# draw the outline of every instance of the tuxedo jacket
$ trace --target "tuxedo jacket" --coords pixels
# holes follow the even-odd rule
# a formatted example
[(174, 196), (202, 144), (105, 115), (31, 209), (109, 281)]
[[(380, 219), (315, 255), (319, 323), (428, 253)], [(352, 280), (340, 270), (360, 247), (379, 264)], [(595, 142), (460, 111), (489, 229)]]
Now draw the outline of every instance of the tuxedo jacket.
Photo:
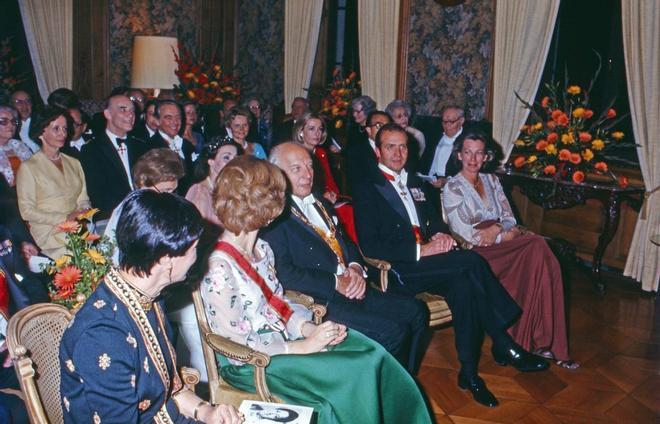
[[(286, 289), (296, 290), (314, 297), (316, 302), (325, 304), (331, 301), (336, 295), (341, 296), (335, 289), (335, 274), (337, 270), (338, 261), (336, 255), (314, 229), (291, 212), (291, 207), (297, 208), (294, 202), (289, 198), (287, 206), (282, 214), (260, 236), (269, 243), (275, 255), (275, 262), (278, 278)], [(345, 264), (356, 262), (362, 264), (361, 256), (357, 248), (345, 234), (334, 213), (334, 208), (319, 195), (315, 195), (321, 202), (336, 229), (336, 237), (341, 247)]]
[(375, 153), (366, 137), (362, 137), (353, 141), (345, 150), (346, 164), (346, 176), (349, 189), (352, 193), (356, 185), (364, 181), (375, 179), (380, 172), (378, 166), (378, 160)]
[[(181, 147), (184, 157), (183, 162), (185, 175), (179, 180), (176, 192), (184, 197), (192, 183), (193, 162), (192, 157), (195, 150), (194, 145), (184, 138)], [(150, 144), (151, 148), (169, 148), (169, 144), (162, 136), (159, 131), (156, 131), (154, 135), (150, 139)]]
[[(119, 155), (108, 136), (105, 131), (82, 148), (80, 159), (85, 175), (87, 190), (92, 206), (101, 210), (99, 218), (108, 218), (114, 209), (131, 190), (129, 180)], [(126, 141), (130, 170), (136, 162), (149, 148), (147, 144), (129, 136)]]
[[(353, 195), (353, 202), (358, 239), (361, 250), (366, 256), (393, 262), (415, 262), (417, 249), (414, 231), (403, 202), (392, 185), (380, 172), (375, 178), (363, 181), (356, 185)], [(433, 206), (428, 194), (424, 191), (422, 181), (413, 175), (408, 174), (407, 186), (413, 198), (423, 239), (428, 239), (437, 232), (449, 233), (449, 229)]]
[(150, 138), (149, 132), (144, 121), (137, 122), (137, 120), (133, 128), (129, 133), (130, 136), (136, 139), (145, 143), (145, 144), (149, 144)]

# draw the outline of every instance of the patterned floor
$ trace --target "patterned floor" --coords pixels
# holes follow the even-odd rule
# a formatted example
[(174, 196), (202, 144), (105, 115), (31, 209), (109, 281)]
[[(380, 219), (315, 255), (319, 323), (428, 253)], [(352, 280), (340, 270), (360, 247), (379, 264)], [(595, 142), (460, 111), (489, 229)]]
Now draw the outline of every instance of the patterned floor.
[(452, 327), (437, 329), (434, 333), (418, 377), (428, 396), (438, 423), (592, 423), (596, 422), (641, 423), (660, 423), (660, 299), (643, 296), (630, 282), (614, 275), (607, 275), (608, 292), (603, 298), (596, 295), (583, 268), (571, 267), (568, 279), (569, 313), (571, 353), (574, 359), (582, 363), (582, 368), (572, 372), (553, 365), (546, 372), (522, 374), (511, 367), (500, 367), (491, 359), (489, 339), (484, 343), (480, 374), (501, 403), (497, 408), (486, 408), (474, 402), (470, 394), (459, 389), (456, 384), (459, 365), (454, 348)]

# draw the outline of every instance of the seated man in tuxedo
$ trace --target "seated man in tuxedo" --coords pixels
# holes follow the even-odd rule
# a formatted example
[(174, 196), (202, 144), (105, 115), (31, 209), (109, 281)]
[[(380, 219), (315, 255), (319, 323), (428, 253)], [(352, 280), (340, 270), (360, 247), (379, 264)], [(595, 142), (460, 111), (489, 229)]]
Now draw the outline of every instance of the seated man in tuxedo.
[(431, 184), (438, 189), (443, 187), (446, 182), (447, 177), (455, 174), (457, 170), (454, 169), (453, 164), (449, 160), (452, 150), (453, 143), (458, 137), (462, 133), (465, 122), (464, 110), (457, 106), (451, 106), (443, 107), (441, 114), (443, 134), (440, 139), (433, 142), (428, 146), (420, 164), (420, 171), (430, 176), (435, 177), (435, 181)]
[(125, 95), (111, 95), (106, 102), (103, 113), (106, 123), (105, 131), (97, 135), (88, 143), (83, 146), (80, 155), (80, 161), (85, 174), (87, 190), (92, 206), (101, 210), (97, 218), (107, 219), (114, 209), (133, 188), (131, 177), (132, 167), (142, 154), (149, 150), (149, 146), (145, 143), (129, 136), (128, 133), (133, 127), (135, 119), (135, 111), (133, 102)]
[(354, 186), (357, 182), (372, 178), (373, 174), (379, 174), (375, 141), (376, 135), (381, 127), (388, 123), (392, 122), (392, 118), (386, 112), (377, 110), (371, 112), (367, 118), (365, 130), (368, 138), (366, 141), (360, 140), (348, 146), (345, 151), (346, 159), (347, 182), (351, 193)]
[(290, 142), (277, 145), (271, 152), (270, 161), (282, 169), (289, 179), (291, 191), (284, 213), (270, 225), (262, 236), (273, 248), (277, 273), (284, 287), (304, 293), (313, 297), (317, 303), (327, 305), (327, 318), (359, 331), (379, 342), (391, 353), (413, 374), (417, 371), (422, 352), (421, 347), (422, 337), (428, 325), (428, 310), (424, 304), (413, 297), (384, 293), (369, 287), (365, 280), (366, 276), (358, 249), (344, 233), (333, 212), (333, 207), (321, 197), (312, 193), (313, 173), (312, 159), (306, 149), (300, 145)]
[(407, 157), (407, 136), (405, 130), (396, 124), (382, 126), (376, 137), (377, 154), (381, 173), (371, 180), (364, 180), (355, 185), (354, 196), (355, 219), (360, 246), (365, 255), (389, 261), (392, 266), (393, 279), (388, 288), (396, 293), (412, 295), (422, 292), (436, 293), (444, 296), (452, 312), (456, 347), (461, 365), (458, 381), (459, 387), (470, 390), (477, 402), (492, 407), (498, 403), (477, 373), (480, 348), (484, 329), (493, 341), (492, 355), (500, 365), (511, 364), (520, 371), (539, 371), (548, 368), (547, 362), (526, 352), (511, 339), (505, 330), (520, 316), (520, 309), (492, 273), (485, 260), (474, 252), (453, 250), (456, 245), (447, 228), (426, 198), (419, 179), (404, 170)]
[(302, 97), (295, 97), (292, 102), (291, 107), (291, 114), (275, 127), (274, 144), (278, 144), (288, 140), (292, 140), (292, 134), (293, 128), (303, 115), (310, 111), (308, 99)]
[(136, 121), (133, 128), (129, 134), (134, 137), (143, 141), (148, 144), (151, 138), (158, 130), (158, 121), (155, 115), (155, 109), (157, 101), (156, 99), (149, 99), (144, 106), (144, 121)]

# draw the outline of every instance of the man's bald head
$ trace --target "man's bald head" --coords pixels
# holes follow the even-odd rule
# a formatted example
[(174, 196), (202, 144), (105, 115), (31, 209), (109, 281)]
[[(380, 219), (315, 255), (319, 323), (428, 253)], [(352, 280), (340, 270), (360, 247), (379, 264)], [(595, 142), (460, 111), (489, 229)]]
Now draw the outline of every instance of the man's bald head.
[(313, 182), (313, 164), (312, 159), (308, 151), (298, 143), (288, 142), (277, 145), (272, 149), (269, 157), (269, 161), (280, 168), (286, 175), (290, 183), (292, 194), (300, 198), (303, 198), (311, 194)]

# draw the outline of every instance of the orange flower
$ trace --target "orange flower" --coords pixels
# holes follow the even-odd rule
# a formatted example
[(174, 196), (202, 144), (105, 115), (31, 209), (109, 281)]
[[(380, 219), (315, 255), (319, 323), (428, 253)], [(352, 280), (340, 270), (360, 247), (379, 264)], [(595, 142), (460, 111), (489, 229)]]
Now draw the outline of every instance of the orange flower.
[(547, 96), (545, 96), (541, 101), (541, 105), (543, 108), (547, 108), (549, 104), (550, 100), (551, 99)]
[(608, 167), (606, 163), (601, 161), (602, 162), (597, 162), (594, 166), (595, 169), (599, 171), (604, 173), (608, 171)]
[(602, 150), (604, 147), (605, 146), (603, 141), (600, 139), (596, 139), (592, 141), (592, 149), (597, 150)]
[(594, 112), (592, 110), (588, 109), (586, 109), (584, 113), (584, 118), (586, 119), (590, 119), (593, 115)]
[(548, 129), (553, 130), (555, 127), (556, 129), (556, 123), (553, 121), (551, 120), (546, 123)]
[(514, 166), (517, 168), (521, 168), (526, 162), (526, 158), (523, 156), (518, 156), (514, 161)]
[(560, 116), (564, 114), (563, 111), (559, 110), (560, 109), (556, 109), (552, 111), (551, 116), (551, 117), (553, 121), (557, 121)]
[(561, 139), (562, 143), (565, 144), (572, 144), (574, 143), (574, 139), (573, 134), (572, 132), (568, 132), (570, 133), (562, 134)]
[(536, 144), (536, 150), (540, 151), (545, 150), (548, 145), (548, 143), (546, 140), (540, 139)]
[(564, 113), (563, 113), (558, 117), (557, 122), (557, 124), (561, 126), (565, 126), (568, 125), (569, 121), (569, 120), (568, 116)]
[(576, 95), (581, 93), (581, 89), (579, 86), (575, 85), (568, 87), (567, 92), (572, 95)]
[(611, 108), (609, 109), (608, 110), (606, 116), (608, 119), (612, 119), (616, 117), (617, 115), (615, 109)]
[(592, 137), (591, 134), (585, 131), (581, 131), (583, 132), (579, 132), (579, 139), (580, 141), (585, 143), (591, 141)]
[(589, 149), (585, 149), (582, 153), (582, 158), (587, 162), (591, 160), (594, 156), (593, 152)]
[(564, 161), (566, 161), (570, 159), (571, 157), (571, 152), (567, 149), (561, 149), (559, 152), (559, 160)]
[(75, 285), (82, 277), (82, 273), (80, 269), (73, 265), (69, 265), (60, 270), (54, 277), (54, 285), (58, 288), (58, 292), (59, 296), (65, 298), (74, 293)]
[(554, 175), (556, 172), (556, 167), (553, 165), (548, 165), (543, 169), (544, 174), (549, 175)]
[(553, 144), (557, 142), (558, 138), (558, 137), (557, 133), (549, 133), (547, 136), (547, 142)]
[(616, 140), (620, 140), (624, 137), (624, 133), (620, 131), (616, 131), (611, 134), (614, 139)]
[(575, 171), (572, 177), (573, 182), (578, 183), (578, 184), (583, 182), (585, 177), (584, 173), (581, 171)]
[(556, 145), (554, 144), (550, 144), (545, 148), (545, 152), (549, 155), (556, 155), (557, 153)]
[(85, 240), (89, 242), (93, 242), (99, 240), (100, 238), (101, 237), (97, 234), (93, 233), (89, 233), (85, 238)]
[(584, 115), (585, 109), (580, 107), (573, 110), (572, 115), (575, 118), (579, 119), (583, 117)]
[(620, 187), (625, 188), (629, 185), (628, 177), (622, 176), (620, 177), (619, 178), (619, 183)]
[(74, 233), (78, 231), (80, 225), (78, 222), (74, 221), (65, 221), (57, 226), (58, 233), (59, 232), (70, 233)]
[(582, 159), (579, 153), (571, 153), (570, 158), (570, 162), (577, 165), (577, 164), (581, 163)]

